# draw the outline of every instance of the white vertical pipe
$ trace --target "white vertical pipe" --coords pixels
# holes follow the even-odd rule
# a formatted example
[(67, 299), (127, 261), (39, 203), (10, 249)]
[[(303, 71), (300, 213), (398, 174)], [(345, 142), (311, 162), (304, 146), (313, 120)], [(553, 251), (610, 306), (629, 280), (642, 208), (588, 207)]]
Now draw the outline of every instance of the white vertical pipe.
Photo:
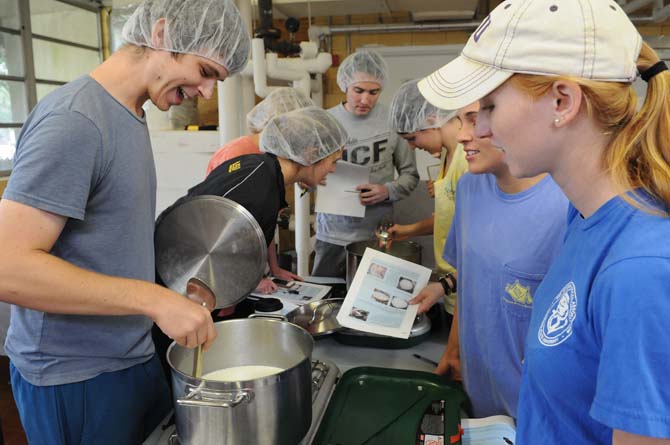
[(267, 84), (267, 74), (265, 50), (263, 39), (255, 38), (252, 41), (252, 55), (253, 77), (254, 88), (257, 95), (263, 98), (271, 91)]
[(312, 80), (312, 99), (315, 104), (320, 107), (323, 107), (324, 98), (323, 83), (323, 74), (316, 74), (314, 80)]
[(218, 82), (218, 100), (219, 122), (219, 144), (223, 145), (236, 138), (240, 137), (240, 130), (241, 124), (239, 104), (241, 99), (240, 90), (241, 80), (241, 76), (237, 75), (225, 79), (225, 82)]
[(236, 3), (242, 19), (245, 25), (251, 36), (253, 36), (252, 21), (253, 20), (252, 15), (252, 9), (251, 0), (237, 0)]
[[(267, 85), (267, 77), (292, 81), (293, 87), (302, 91), (310, 96), (313, 82), (309, 75), (309, 70), (312, 69), (318, 72), (325, 72), (331, 64), (332, 57), (328, 54), (319, 54), (316, 58), (308, 60), (300, 59), (278, 59), (276, 54), (265, 54), (263, 39), (252, 39), (252, 46), (253, 86), (256, 94), (261, 97), (265, 97), (273, 88)], [(295, 244), (297, 259), (297, 274), (304, 276), (309, 275), (309, 259), (312, 249), (310, 241), (310, 195), (301, 196), (302, 190), (297, 185), (294, 189), (294, 216)], [(318, 74), (315, 84), (317, 104), (323, 104), (323, 90), (319, 82), (322, 82), (322, 75)]]
[(241, 81), (241, 104), (243, 117), (241, 120), (242, 129), (241, 127), (241, 134), (247, 134), (248, 130), (246, 126), (246, 116), (251, 109), (255, 106), (255, 102), (256, 100), (255, 96), (253, 79), (250, 77), (243, 77)]
[[(217, 87), (218, 93), (219, 129), (219, 140), (221, 146), (232, 140), (241, 136), (245, 132), (245, 119), (246, 111), (239, 106), (242, 102), (242, 76), (238, 74), (228, 78), (223, 82), (219, 82)], [(236, 3), (249, 32), (251, 32), (251, 7), (250, 0), (237, 0)]]
[[(309, 258), (313, 249), (313, 244), (310, 239), (310, 205), (309, 194), (305, 195), (304, 197), (300, 198), (301, 191), (296, 186), (295, 195), (295, 242), (297, 255), (298, 273), (300, 276), (309, 275)], [(323, 89), (321, 86), (322, 78), (322, 74), (316, 74), (316, 79), (312, 80), (312, 99), (317, 106), (323, 107)]]
[[(242, 113), (240, 134), (247, 134), (248, 130), (246, 127), (246, 114), (254, 107), (255, 103), (254, 83), (252, 77), (248, 76), (243, 76), (241, 82), (241, 115)], [(251, 0), (237, 0), (237, 5), (245, 25), (253, 37), (253, 12)]]
[(295, 243), (297, 258), (297, 271), (298, 275), (303, 276), (309, 275), (309, 257), (311, 252), (311, 248), (309, 240), (310, 234), (309, 218), (310, 212), (310, 194), (308, 193), (301, 197), (302, 190), (297, 184), (294, 186), (295, 218)]
[(299, 90), (309, 97), (311, 92), (311, 79), (309, 75), (305, 72), (306, 75), (301, 79), (293, 82), (293, 87)]
[[(296, 184), (294, 190), (295, 212), (295, 243), (297, 258), (297, 271), (298, 275), (303, 276), (309, 275), (309, 258), (312, 248), (310, 242), (310, 194), (308, 193), (301, 197), (302, 191)], [(306, 79), (297, 80), (293, 82), (294, 88), (300, 90), (309, 97), (311, 88), (310, 76), (306, 76)]]

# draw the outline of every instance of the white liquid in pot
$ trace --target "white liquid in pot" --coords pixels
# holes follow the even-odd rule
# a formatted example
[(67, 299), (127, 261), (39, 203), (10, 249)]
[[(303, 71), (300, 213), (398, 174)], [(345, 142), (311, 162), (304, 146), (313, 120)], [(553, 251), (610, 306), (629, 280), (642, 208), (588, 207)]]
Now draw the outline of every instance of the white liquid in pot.
[(265, 377), (283, 372), (285, 370), (277, 367), (267, 366), (252, 365), (250, 366), (239, 366), (221, 369), (202, 375), (202, 379), (209, 380), (232, 382), (235, 381), (247, 381)]

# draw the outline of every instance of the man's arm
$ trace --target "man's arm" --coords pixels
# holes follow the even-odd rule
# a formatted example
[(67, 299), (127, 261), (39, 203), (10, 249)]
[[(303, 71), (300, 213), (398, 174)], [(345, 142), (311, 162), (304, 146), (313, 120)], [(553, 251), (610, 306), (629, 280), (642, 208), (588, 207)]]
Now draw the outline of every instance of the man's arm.
[(663, 439), (646, 437), (633, 434), (623, 431), (615, 429), (613, 432), (612, 445), (670, 445), (670, 439)]
[(391, 234), (394, 240), (403, 240), (412, 237), (433, 234), (434, 226), (434, 213), (428, 218), (416, 222), (414, 223), (405, 225), (395, 224), (387, 230), (390, 235)]
[(273, 277), (289, 281), (297, 280), (299, 281), (303, 281), (303, 278), (296, 274), (294, 274), (290, 271), (282, 269), (279, 265), (278, 260), (276, 243), (273, 240), (268, 247), (267, 256), (268, 254), (268, 261), (270, 272)]
[(440, 359), (437, 367), (434, 373), (441, 375), (447, 375), (451, 380), (462, 381), (460, 358), (458, 323), (457, 302), (454, 302), (454, 310), (452, 323), (445, 351)]
[(211, 317), (207, 309), (170, 290), (146, 281), (108, 276), (80, 268), (50, 254), (53, 247), (65, 225), (67, 218), (6, 199), (0, 202), (0, 294), (3, 301), (24, 307), (45, 312), (68, 314), (113, 315), (143, 314), (153, 319), (166, 334), (182, 345), (192, 348), (202, 343), (207, 349), (216, 336)]

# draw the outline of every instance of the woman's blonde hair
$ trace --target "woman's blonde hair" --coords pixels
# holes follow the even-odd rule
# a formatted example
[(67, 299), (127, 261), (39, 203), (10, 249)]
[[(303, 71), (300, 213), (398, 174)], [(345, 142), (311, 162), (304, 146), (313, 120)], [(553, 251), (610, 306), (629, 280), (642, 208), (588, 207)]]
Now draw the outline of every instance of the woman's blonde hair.
[[(637, 96), (631, 84), (625, 83), (596, 81), (575, 77), (516, 74), (509, 80), (513, 85), (534, 98), (538, 98), (547, 93), (555, 81), (561, 79), (569, 80), (580, 85), (584, 95), (584, 105), (588, 116), (594, 118), (611, 136), (611, 140), (605, 152), (603, 161), (606, 169), (624, 199), (637, 207), (653, 213), (660, 213), (668, 217), (670, 206), (670, 73), (664, 71), (649, 79), (646, 96), (641, 108), (637, 111)], [(659, 61), (659, 56), (644, 42), (637, 62), (638, 72), (643, 72)], [(642, 189), (658, 201), (650, 205), (647, 199), (634, 192)]]

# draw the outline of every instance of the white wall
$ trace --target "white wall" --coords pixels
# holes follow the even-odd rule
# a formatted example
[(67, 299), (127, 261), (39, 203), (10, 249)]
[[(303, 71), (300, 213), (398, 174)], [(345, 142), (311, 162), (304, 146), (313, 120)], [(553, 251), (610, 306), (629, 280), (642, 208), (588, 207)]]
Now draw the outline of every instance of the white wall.
[(179, 198), (185, 195), (189, 188), (199, 183), (204, 179), (207, 165), (212, 155), (219, 148), (219, 137), (217, 131), (154, 131), (150, 132), (157, 174), (157, 215), (172, 204)]

